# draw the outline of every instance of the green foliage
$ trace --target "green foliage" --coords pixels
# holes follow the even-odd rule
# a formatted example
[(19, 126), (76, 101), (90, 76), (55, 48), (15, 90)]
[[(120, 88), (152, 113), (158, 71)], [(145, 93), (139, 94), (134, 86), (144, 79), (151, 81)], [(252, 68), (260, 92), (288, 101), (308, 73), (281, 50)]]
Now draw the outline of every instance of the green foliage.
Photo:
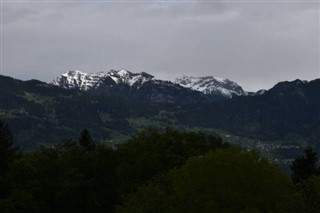
[(30, 193), (23, 191), (13, 191), (8, 199), (2, 200), (0, 200), (0, 208), (2, 213), (13, 213), (11, 212), (18, 213), (34, 213), (39, 212), (38, 205), (37, 207), (36, 202), (34, 198)]
[(0, 179), (1, 179), (8, 169), (9, 164), (17, 157), (17, 154), (18, 148), (13, 146), (13, 136), (7, 124), (6, 124), (0, 120)]
[(10, 192), (9, 188), (6, 183), (5, 176), (8, 171), (10, 166), (14, 160), (18, 158), (20, 154), (19, 153), (18, 148), (14, 146), (13, 141), (13, 136), (10, 129), (9, 128), (5, 123), (0, 120), (0, 199), (7, 196)]
[(46, 98), (47, 97), (42, 97), (39, 95), (33, 93), (27, 92), (24, 93), (26, 94), (22, 97), (24, 98), (31, 102), (32, 102), (43, 105), (44, 104), (49, 101), (51, 100)]
[[(184, 132), (172, 129), (161, 131), (150, 129), (133, 136), (127, 143), (119, 145), (116, 150), (103, 145), (96, 144), (92, 147), (93, 141), (88, 130), (83, 131), (78, 142), (67, 140), (48, 148), (40, 147), (35, 151), (21, 154), (20, 158), (12, 158), (8, 164), (0, 183), (1, 188), (0, 205), (1, 212), (60, 213), (68, 212), (87, 213), (95, 212), (144, 213), (209, 212), (272, 213), (315, 213), (319, 212), (320, 194), (320, 181), (319, 176), (311, 176), (301, 184), (294, 185), (288, 176), (282, 173), (275, 165), (270, 163), (254, 151), (246, 151), (223, 143), (221, 138), (204, 134), (199, 132)], [(2, 131), (1, 135), (2, 141), (10, 142), (12, 138), (10, 131)]]
[(316, 213), (320, 212), (320, 176), (313, 176), (308, 179), (300, 186), (299, 187), (303, 196), (304, 199), (307, 206), (307, 211), (305, 212)]
[(282, 173), (279, 169), (262, 158), (255, 151), (247, 152), (234, 147), (228, 147), (230, 148), (218, 149), (202, 156), (193, 157), (187, 161), (185, 165), (180, 169), (174, 169), (166, 176), (168, 180), (166, 184), (160, 177), (160, 181), (151, 182), (139, 188), (137, 192), (127, 197), (122, 206), (117, 207), (117, 213), (134, 212), (152, 212), (156, 209), (161, 207), (161, 212), (231, 212), (250, 212), (254, 213), (259, 212), (297, 212), (301, 209), (299, 200), (293, 196), (294, 188), (288, 177)]
[[(38, 209), (38, 212), (101, 212), (110, 211), (118, 199), (117, 194), (118, 182), (115, 174), (116, 158), (112, 149), (102, 146), (97, 146), (95, 150), (90, 152), (71, 141), (67, 141), (59, 145), (51, 148), (41, 148), (33, 153), (25, 154), (21, 159), (14, 162), (7, 176), (7, 181), (12, 190), (11, 195), (1, 203), (9, 207), (15, 207), (14, 203), (20, 203), (20, 199), (27, 199), (23, 202), (28, 202), (28, 205), (24, 205), (24, 212), (37, 212), (33, 209)], [(19, 195), (26, 195), (23, 197), (14, 195)], [(11, 212), (15, 212), (13, 208)]]
[(221, 138), (206, 135), (199, 132), (184, 132), (172, 129), (167, 129), (163, 132), (160, 132), (153, 129), (149, 129), (136, 135), (126, 143), (118, 145), (117, 152), (121, 160), (118, 170), (118, 173), (122, 182), (125, 183), (123, 187), (126, 192), (135, 191), (137, 186), (147, 180), (155, 176), (166, 173), (171, 169), (183, 165), (188, 158), (194, 156), (200, 156), (207, 152), (207, 151), (216, 149), (217, 147), (226, 146), (222, 144)]
[(116, 213), (157, 213), (170, 212), (170, 210), (174, 210), (170, 204), (172, 204), (172, 198), (164, 188), (162, 185), (154, 183), (155, 182), (151, 182), (147, 184), (140, 187), (136, 193), (129, 194), (126, 198), (122, 206), (118, 206), (116, 209)]
[(305, 151), (304, 155), (297, 158), (293, 161), (291, 166), (292, 174), (292, 179), (303, 198), (305, 204), (306, 212), (311, 213), (316, 213), (320, 212), (320, 169), (317, 165), (318, 160), (317, 153), (312, 151), (314, 150), (309, 146)]
[(139, 117), (135, 118), (129, 118), (128, 121), (131, 126), (139, 130), (146, 129), (144, 128), (151, 127), (160, 127), (161, 125), (161, 123), (160, 122), (155, 120), (151, 118)]
[(87, 129), (85, 129), (81, 132), (79, 140), (79, 144), (83, 147), (88, 150), (94, 150), (96, 145), (95, 146), (95, 142), (93, 141), (89, 132)]
[(315, 152), (314, 153), (312, 149), (313, 148), (309, 147), (305, 149), (305, 151), (304, 155), (297, 158), (293, 161), (291, 166), (290, 167), (292, 171), (292, 179), (294, 183), (302, 183), (306, 180), (313, 175), (317, 175), (320, 174), (320, 169), (316, 167), (318, 166), (316, 164), (318, 160), (318, 159)]
[(210, 152), (201, 158), (191, 158), (182, 169), (173, 173), (173, 186), (178, 201), (178, 205), (183, 212), (236, 212), (247, 211), (270, 212), (277, 211), (282, 202), (284, 196), (288, 195), (292, 189), (289, 179), (277, 168), (269, 163), (255, 152), (246, 152), (232, 147), (228, 149), (219, 149), (214, 152)]
[(111, 118), (110, 114), (102, 112), (99, 112), (99, 114), (101, 121), (105, 123), (108, 122), (112, 121), (112, 116)]

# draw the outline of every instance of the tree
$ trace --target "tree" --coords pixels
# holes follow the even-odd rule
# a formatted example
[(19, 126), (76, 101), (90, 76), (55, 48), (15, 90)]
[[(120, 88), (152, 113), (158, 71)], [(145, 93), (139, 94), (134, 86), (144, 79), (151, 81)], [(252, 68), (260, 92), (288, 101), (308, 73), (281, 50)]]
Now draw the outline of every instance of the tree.
[(73, 141), (68, 140), (51, 147), (41, 147), (31, 152), (25, 153), (17, 160), (12, 163), (6, 175), (6, 185), (10, 186), (10, 193), (3, 197), (0, 197), (0, 212), (38, 212), (57, 213), (71, 212), (84, 213), (93, 212), (97, 213), (102, 212), (112, 212), (114, 205), (119, 203), (121, 196), (118, 191), (118, 179), (116, 175), (117, 162), (114, 150), (104, 145), (97, 145), (94, 151), (88, 151)]
[(1, 121), (0, 122), (0, 178), (7, 172), (9, 165), (17, 156), (18, 152), (18, 148), (13, 146), (13, 135), (8, 126), (8, 125)]
[(116, 151), (120, 159), (120, 164), (117, 170), (120, 179), (123, 184), (124, 191), (130, 192), (135, 191), (138, 185), (158, 175), (167, 173), (171, 169), (177, 167), (181, 167), (189, 157), (196, 156), (200, 156), (204, 154), (209, 150), (214, 150), (218, 147), (223, 147), (228, 145), (223, 144), (221, 138), (208, 135), (198, 132), (185, 132), (174, 129), (169, 129), (169, 128), (164, 131), (160, 131), (153, 129), (149, 129), (141, 132), (136, 135), (126, 143), (119, 145)]
[(311, 147), (306, 148), (303, 156), (301, 156), (294, 160), (291, 166), (292, 174), (292, 179), (303, 198), (305, 204), (307, 208), (309, 213), (315, 213), (320, 211), (320, 170), (317, 166), (317, 160), (318, 162), (317, 154), (313, 151)]
[(304, 182), (303, 186), (299, 187), (304, 199), (307, 206), (308, 212), (312, 213), (316, 213), (320, 212), (320, 176), (313, 176), (309, 178)]
[(230, 212), (256, 213), (261, 212), (301, 212), (300, 204), (294, 196), (294, 188), (289, 177), (282, 173), (279, 168), (259, 156), (259, 154), (253, 151), (249, 152), (233, 147), (223, 149), (219, 148), (215, 151), (209, 151), (207, 154), (190, 158), (181, 169), (173, 169), (167, 174), (168, 184), (161, 180), (149, 183), (139, 188), (135, 194), (128, 196), (121, 206), (117, 207), (117, 213), (138, 212), (199, 212), (199, 213)]
[(13, 135), (10, 130), (8, 126), (3, 122), (0, 119), (0, 199), (4, 197), (7, 197), (10, 192), (10, 188), (7, 183), (5, 176), (9, 169), (9, 165), (18, 157), (18, 148), (13, 146)]
[(163, 185), (150, 181), (144, 185), (140, 186), (137, 191), (137, 192), (130, 194), (125, 197), (125, 202), (121, 205), (116, 207), (115, 212), (118, 213), (151, 213), (176, 212), (172, 206), (173, 202), (173, 198), (168, 193)]
[(79, 142), (80, 145), (88, 150), (92, 151), (93, 150), (95, 149), (95, 142), (93, 141), (89, 132), (87, 129), (84, 129), (81, 133), (80, 135)]
[(309, 147), (305, 149), (304, 154), (304, 155), (297, 158), (293, 161), (291, 166), (290, 167), (292, 171), (292, 179), (295, 184), (300, 183), (302, 183), (310, 177), (314, 175), (318, 175), (319, 173), (319, 168), (317, 168), (316, 164), (318, 160), (318, 159), (315, 152), (314, 153), (312, 149), (313, 148)]
[(191, 158), (180, 171), (173, 173), (173, 184), (178, 206), (184, 212), (236, 212), (249, 211), (254, 212), (253, 210), (260, 212), (280, 212), (280, 206), (283, 202), (283, 198), (290, 195), (292, 191), (290, 180), (276, 166), (271, 164), (260, 156), (257, 152), (253, 151), (248, 152), (234, 147), (226, 149), (218, 149), (214, 152), (210, 152), (201, 158)]

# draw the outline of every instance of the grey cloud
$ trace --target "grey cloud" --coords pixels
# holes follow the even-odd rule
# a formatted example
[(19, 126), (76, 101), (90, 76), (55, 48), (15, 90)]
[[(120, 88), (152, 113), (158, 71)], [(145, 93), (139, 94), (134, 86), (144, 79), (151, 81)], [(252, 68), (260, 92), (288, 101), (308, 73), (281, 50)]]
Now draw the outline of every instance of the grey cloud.
[(22, 4), (18, 7), (9, 3), (4, 4), (3, 22), (8, 24), (3, 25), (3, 74), (25, 79), (37, 78), (45, 81), (49, 81), (66, 70), (77, 69), (92, 72), (104, 70), (126, 68), (134, 72), (146, 71), (160, 78), (171, 79), (183, 75), (210, 75), (229, 78), (236, 81), (246, 89), (255, 90), (262, 88), (269, 88), (278, 81), (298, 78), (307, 79), (319, 78), (319, 8), (317, 3), (256, 3), (224, 2), (158, 2), (148, 3), (144, 2), (110, 3), (93, 2), (61, 3), (44, 3)]
[(37, 11), (23, 4), (13, 4), (3, 3), (3, 7), (2, 12), (3, 19), (2, 24), (6, 25), (26, 18), (31, 15), (33, 15), (37, 13)]

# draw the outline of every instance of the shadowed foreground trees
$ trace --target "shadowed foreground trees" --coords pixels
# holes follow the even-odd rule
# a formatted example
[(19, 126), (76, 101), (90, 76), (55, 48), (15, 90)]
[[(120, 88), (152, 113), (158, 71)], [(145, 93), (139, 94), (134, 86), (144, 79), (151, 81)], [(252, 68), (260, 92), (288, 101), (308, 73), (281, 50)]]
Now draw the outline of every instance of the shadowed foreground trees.
[(117, 170), (120, 179), (121, 179), (123, 190), (127, 192), (131, 192), (135, 191), (138, 185), (158, 175), (166, 174), (170, 169), (180, 167), (184, 164), (187, 159), (193, 156), (201, 156), (210, 150), (214, 150), (219, 147), (227, 147), (227, 144), (223, 144), (221, 138), (204, 134), (200, 132), (184, 132), (173, 129), (167, 129), (163, 132), (160, 132), (153, 129), (149, 129), (136, 135), (126, 143), (119, 145), (117, 151), (116, 151), (120, 160), (119, 166)]
[(296, 186), (291, 182), (290, 178), (281, 172), (275, 165), (271, 164), (254, 151), (247, 151), (222, 143), (221, 138), (210, 136), (197, 132), (186, 132), (170, 129), (159, 131), (149, 129), (134, 136), (126, 143), (119, 145), (117, 149), (112, 149), (104, 145), (95, 144), (87, 130), (82, 133), (78, 142), (68, 140), (49, 148), (41, 147), (32, 152), (22, 154), (21, 158), (14, 158), (9, 165), (3, 176), (2, 186), (6, 186), (6, 194), (0, 198), (0, 207), (1, 213), (29, 213), (40, 213), (44, 212), (53, 213), (84, 213), (115, 212), (122, 213), (187, 212), (258, 213), (284, 213), (319, 212), (319, 204), (320, 184), (318, 176), (310, 176), (301, 187)]
[(123, 204), (117, 208), (117, 213), (142, 212), (204, 212), (202, 213), (226, 212), (303, 212), (303, 206), (299, 197), (295, 195), (294, 187), (289, 177), (282, 173), (279, 169), (262, 158), (255, 152), (244, 151), (234, 147), (212, 151), (201, 157), (196, 157), (190, 158), (182, 168), (173, 170), (164, 177), (152, 181), (140, 187), (137, 193), (129, 195)]
[(103, 146), (98, 146), (94, 151), (90, 152), (71, 141), (67, 141), (62, 144), (51, 148), (42, 148), (32, 153), (25, 154), (22, 159), (15, 161), (7, 175), (7, 182), (12, 191), (11, 195), (0, 203), (0, 207), (5, 206), (8, 212), (98, 212), (111, 211), (113, 204), (117, 203), (118, 195), (117, 190), (119, 186), (116, 175), (116, 158), (113, 150)]
[(13, 135), (9, 128), (5, 123), (0, 120), (0, 179), (5, 174), (8, 169), (10, 163), (17, 157), (18, 153), (18, 148), (13, 146)]
[(314, 175), (318, 175), (320, 174), (320, 170), (317, 166), (317, 162), (318, 160), (317, 155), (313, 150), (311, 147), (309, 147), (305, 149), (304, 155), (301, 156), (294, 160), (290, 168), (291, 168), (292, 172), (292, 179), (294, 183), (302, 183), (312, 176)]
[(294, 160), (291, 166), (292, 174), (292, 179), (303, 198), (305, 203), (306, 207), (310, 213), (316, 213), (320, 212), (320, 169), (317, 165), (318, 159), (317, 155), (310, 146), (304, 150), (304, 155), (300, 156)]
[(6, 175), (6, 184), (10, 189), (10, 195), (0, 201), (0, 208), (5, 212), (77, 212), (113, 212), (114, 206), (121, 204), (124, 195), (130, 192), (135, 192), (137, 187), (146, 181), (159, 175), (165, 174), (171, 169), (182, 166), (189, 157), (201, 155), (210, 150), (223, 146), (220, 138), (208, 136), (201, 133), (191, 132), (187, 133), (168, 129), (163, 132), (148, 130), (137, 135), (115, 150), (103, 145), (90, 145), (95, 144), (87, 130), (82, 132), (78, 143), (69, 140), (49, 148), (40, 148), (33, 152), (23, 154), (22, 158), (14, 161)]
[(19, 153), (18, 148), (14, 146), (13, 141), (13, 135), (7, 124), (6, 124), (0, 120), (0, 199), (6, 197), (10, 192), (9, 193), (9, 188), (6, 183), (5, 176), (8, 170), (10, 165), (13, 161), (19, 157)]
[(79, 145), (85, 148), (90, 151), (94, 150), (96, 145), (91, 136), (89, 131), (87, 130), (89, 129), (85, 129), (81, 132), (79, 140)]

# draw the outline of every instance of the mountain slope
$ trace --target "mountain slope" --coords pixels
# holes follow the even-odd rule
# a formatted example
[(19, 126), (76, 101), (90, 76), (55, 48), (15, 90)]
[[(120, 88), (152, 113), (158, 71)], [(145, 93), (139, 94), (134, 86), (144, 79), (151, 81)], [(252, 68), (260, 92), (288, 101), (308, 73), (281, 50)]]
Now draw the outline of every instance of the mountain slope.
[[(136, 132), (140, 128), (137, 118), (157, 117), (159, 113), (157, 106), (148, 102), (115, 96), (94, 96), (82, 91), (66, 89), (35, 80), (27, 81), (23, 81), (0, 75), (0, 119), (8, 123), (15, 136), (15, 140), (23, 150), (34, 149), (37, 145), (42, 144), (47, 146), (69, 138), (77, 138), (80, 131), (85, 128), (89, 128), (97, 142), (104, 142), (113, 140), (115, 142)], [(163, 115), (159, 125), (163, 122), (170, 123)]]
[(290, 82), (280, 82), (272, 88), (259, 96), (244, 96), (236, 97), (232, 99), (214, 104), (210, 103), (190, 106), (186, 106), (187, 108), (180, 111), (177, 116), (180, 121), (192, 125), (199, 125), (203, 127), (216, 127), (232, 133), (238, 135), (254, 137), (262, 139), (277, 140), (288, 140), (297, 142), (306, 141), (320, 145), (320, 78), (309, 82), (298, 80)]
[[(106, 95), (101, 95), (74, 89), (66, 89), (35, 80), (27, 81), (22, 81), (0, 75), (0, 119), (8, 122), (19, 144), (25, 149), (35, 148), (37, 144), (49, 145), (60, 141), (65, 138), (77, 138), (80, 131), (85, 128), (89, 128), (98, 141), (114, 143), (142, 129), (150, 127), (163, 128), (169, 126), (180, 128), (220, 129), (229, 133), (236, 135), (267, 140), (280, 140), (311, 144), (320, 147), (320, 79), (308, 82), (298, 80), (291, 82), (281, 82), (259, 96), (238, 96), (227, 100), (216, 102), (197, 101), (191, 96), (192, 101), (181, 101), (189, 99), (189, 94), (199, 93), (177, 85), (176, 90), (182, 89), (179, 97), (174, 90), (169, 89), (161, 80), (156, 88), (157, 80), (145, 81), (139, 89), (141, 96), (136, 96)], [(172, 95), (175, 102), (159, 102), (160, 98), (166, 99)], [(136, 92), (129, 85), (123, 84), (125, 92)], [(150, 97), (142, 95), (150, 93)], [(102, 86), (100, 91), (105, 91)], [(168, 83), (171, 89), (172, 84)], [(157, 102), (151, 99), (156, 98)]]

